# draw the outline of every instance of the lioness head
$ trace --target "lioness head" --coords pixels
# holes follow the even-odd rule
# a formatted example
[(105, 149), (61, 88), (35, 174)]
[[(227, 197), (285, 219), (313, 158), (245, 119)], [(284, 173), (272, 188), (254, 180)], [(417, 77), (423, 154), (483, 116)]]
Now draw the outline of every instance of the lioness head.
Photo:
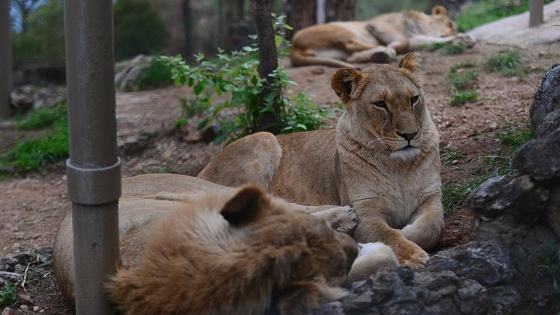
[(420, 69), (417, 56), (409, 53), (401, 62), (399, 66), (384, 64), (378, 64), (372, 65), (360, 71), (355, 69), (345, 68), (339, 70), (333, 75), (331, 83), (333, 89), (345, 104), (345, 112), (339, 121), (339, 129), (347, 132), (350, 137), (362, 145), (377, 152), (386, 152), (390, 158), (399, 158), (403, 160), (409, 160), (419, 155), (426, 146), (426, 141), (432, 141), (437, 138), (436, 131), (428, 112), (420, 85), (419, 73)]
[[(357, 254), (357, 245), (351, 237), (333, 230), (324, 219), (299, 211), (291, 210), (289, 204), (268, 194), (261, 187), (249, 185), (238, 189), (209, 193), (172, 211), (152, 226), (148, 232), (149, 240), (136, 266), (120, 268), (106, 286), (111, 299), (124, 314), (264, 314), (268, 309), (280, 314), (307, 314), (322, 302), (335, 300), (345, 295), (345, 291), (340, 288)], [(120, 207), (127, 207), (124, 199)]]
[(427, 20), (424, 26), (424, 35), (429, 35), (442, 37), (446, 37), (451, 36), (457, 34), (457, 27), (455, 22), (447, 15), (447, 10), (442, 5), (437, 5), (432, 8), (432, 13), (428, 22)]
[(457, 34), (457, 28), (456, 24), (447, 14), (447, 10), (442, 5), (437, 5), (432, 8), (432, 15), (427, 15), (418, 11), (407, 11), (403, 13), (403, 20), (405, 28), (404, 31), (408, 38), (416, 35), (422, 35), (436, 37), (447, 37)]

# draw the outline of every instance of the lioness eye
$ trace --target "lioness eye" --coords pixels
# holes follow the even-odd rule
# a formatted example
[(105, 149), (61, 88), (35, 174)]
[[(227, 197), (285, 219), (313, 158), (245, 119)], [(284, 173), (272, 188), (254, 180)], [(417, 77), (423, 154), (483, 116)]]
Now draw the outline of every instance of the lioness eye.
[(418, 101), (419, 100), (419, 96), (417, 95), (412, 97), (411, 97), (410, 101), (411, 105), (415, 105)]
[(387, 108), (387, 106), (385, 102), (383, 101), (378, 101), (373, 103), (374, 105), (375, 106), (379, 108)]

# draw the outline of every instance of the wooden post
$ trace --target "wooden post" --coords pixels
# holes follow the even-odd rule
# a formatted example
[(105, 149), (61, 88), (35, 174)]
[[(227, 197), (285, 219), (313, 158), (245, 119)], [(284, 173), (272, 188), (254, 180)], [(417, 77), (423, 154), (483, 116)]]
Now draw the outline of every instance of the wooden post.
[(530, 0), (530, 6), (529, 10), (530, 12), (529, 27), (534, 27), (539, 25), (543, 23), (544, 22), (543, 15), (543, 11), (544, 1), (542, 0)]
[(0, 44), (0, 69), (0, 119), (4, 119), (8, 117), (10, 113), (10, 96), (13, 86), (12, 50), (11, 35), (10, 4), (10, 0), (0, 0)]

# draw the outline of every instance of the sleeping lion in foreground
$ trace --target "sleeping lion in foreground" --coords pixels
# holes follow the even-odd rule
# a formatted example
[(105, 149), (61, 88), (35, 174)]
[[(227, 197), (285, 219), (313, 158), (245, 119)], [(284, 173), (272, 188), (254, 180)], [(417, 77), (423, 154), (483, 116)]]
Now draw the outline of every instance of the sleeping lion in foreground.
[[(123, 179), (123, 195), (119, 202), (119, 235), (121, 260), (116, 275), (107, 280), (106, 286), (109, 297), (123, 314), (240, 314), (307, 314), (322, 303), (335, 300), (347, 294), (341, 287), (347, 281), (364, 279), (381, 267), (398, 263), (390, 248), (382, 244), (364, 244), (358, 255), (358, 246), (352, 238), (334, 228), (350, 233), (356, 225), (355, 215), (348, 207), (326, 206), (310, 207), (291, 204), (269, 195), (260, 186), (248, 185), (236, 189), (217, 185), (191, 176), (172, 174), (148, 174)], [(74, 278), (72, 218), (70, 210), (61, 223), (56, 236), (53, 257), (58, 284), (64, 296), (73, 303)]]
[(416, 55), (410, 53), (400, 63), (399, 67), (387, 64), (375, 64), (361, 70), (346, 68), (340, 69), (333, 75), (331, 85), (344, 104), (344, 111), (334, 129), (305, 132), (277, 136), (267, 133), (257, 133), (240, 139), (225, 147), (200, 173), (197, 177), (224, 185), (234, 187), (247, 183), (256, 183), (268, 190), (271, 194), (302, 205), (350, 205), (356, 213), (359, 221), (353, 236), (357, 242), (380, 242), (391, 247), (401, 263), (416, 267), (423, 266), (429, 257), (425, 250), (429, 249), (437, 243), (444, 228), (440, 170), (439, 135), (428, 111), (420, 83), (420, 66)]
[(448, 42), (459, 42), (471, 47), (475, 42), (474, 38), (466, 34), (458, 34), (456, 25), (447, 14), (447, 10), (442, 5), (437, 5), (432, 8), (432, 14), (428, 15), (422, 12), (410, 10), (398, 13), (389, 13), (380, 15), (366, 21), (336, 22), (315, 25), (302, 29), (295, 33), (291, 41), (290, 57), (292, 66), (319, 65), (338, 67), (352, 67), (357, 63), (369, 63), (373, 62), (384, 63), (388, 62), (399, 54), (403, 54), (417, 50), (426, 45)]

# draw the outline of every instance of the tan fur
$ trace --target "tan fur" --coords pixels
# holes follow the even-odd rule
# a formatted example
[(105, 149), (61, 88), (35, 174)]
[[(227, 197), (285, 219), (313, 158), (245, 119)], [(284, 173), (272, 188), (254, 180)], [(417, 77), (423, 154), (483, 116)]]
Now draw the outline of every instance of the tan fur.
[[(123, 195), (119, 203), (119, 225), (121, 264), (116, 275), (107, 285), (110, 297), (125, 314), (261, 314), (274, 307), (282, 314), (306, 314), (322, 302), (335, 300), (343, 296), (345, 291), (340, 288), (357, 253), (357, 245), (349, 236), (335, 231), (321, 216), (334, 220), (355, 220), (348, 207), (310, 207), (291, 204), (269, 196), (258, 186), (247, 186), (237, 189), (217, 185), (197, 178), (173, 174), (150, 174), (123, 179)], [(66, 297), (73, 302), (74, 277), (71, 211), (60, 224), (54, 247), (54, 263), (59, 286)], [(317, 214), (309, 215), (305, 211)]]
[[(410, 54), (401, 61), (400, 67), (382, 64), (370, 66), (361, 71), (347, 68), (338, 70), (332, 77), (332, 87), (344, 103), (345, 109), (335, 130), (322, 130), (275, 137), (266, 133), (259, 133), (245, 137), (229, 145), (208, 165), (200, 172), (199, 177), (213, 182), (234, 186), (252, 182), (268, 187), (271, 193), (295, 203), (309, 205), (330, 204), (351, 205), (358, 216), (359, 222), (353, 237), (359, 242), (381, 242), (391, 247), (397, 255), (399, 262), (413, 266), (422, 266), (429, 257), (425, 251), (436, 244), (444, 227), (440, 176), (439, 135), (430, 117), (420, 85), (418, 61), (416, 55)], [(269, 151), (266, 161), (278, 166), (269, 175), (258, 174), (263, 168), (259, 161), (249, 160), (243, 155), (234, 154), (240, 150), (265, 152), (261, 142), (268, 143), (267, 147), (279, 146), (281, 150)], [(258, 182), (262, 178), (273, 178), (270, 182)]]
[(325, 24), (314, 25), (300, 30), (293, 35), (290, 55), (292, 66), (317, 65), (323, 65), (339, 67), (354, 67), (354, 63), (387, 62), (398, 54), (414, 51), (425, 45), (456, 40), (465, 41), (470, 45), (474, 44), (474, 39), (464, 34), (457, 36), (457, 29), (455, 24), (449, 17), (445, 8), (439, 4), (432, 8), (432, 14), (428, 15), (418, 11), (408, 11), (397, 13), (382, 14), (367, 21), (333, 22)]

